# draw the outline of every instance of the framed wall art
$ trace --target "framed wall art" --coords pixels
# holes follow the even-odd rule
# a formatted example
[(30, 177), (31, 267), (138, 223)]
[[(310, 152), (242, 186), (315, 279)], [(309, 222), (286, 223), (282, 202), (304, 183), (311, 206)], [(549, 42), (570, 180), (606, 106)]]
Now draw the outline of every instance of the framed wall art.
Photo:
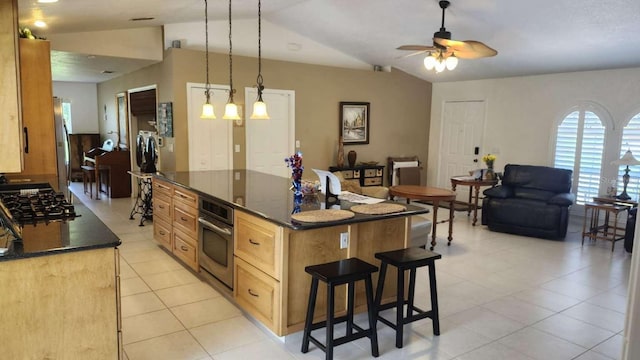
[(370, 124), (369, 120), (370, 114), (370, 103), (366, 102), (340, 102), (340, 113), (339, 117), (340, 125), (340, 132), (339, 136), (343, 137), (344, 145), (369, 144), (370, 129)]

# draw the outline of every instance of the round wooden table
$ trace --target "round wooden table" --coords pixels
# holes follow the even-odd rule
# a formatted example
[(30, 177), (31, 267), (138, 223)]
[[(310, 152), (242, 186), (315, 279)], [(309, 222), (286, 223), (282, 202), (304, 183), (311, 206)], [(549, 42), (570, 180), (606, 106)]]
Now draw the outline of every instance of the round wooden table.
[(497, 179), (492, 180), (480, 179), (475, 179), (469, 176), (455, 176), (450, 179), (453, 191), (457, 191), (456, 190), (457, 185), (469, 186), (469, 199), (467, 203), (468, 209), (468, 217), (473, 209), (474, 214), (472, 224), (472, 226), (475, 226), (477, 221), (477, 214), (479, 194), (480, 187), (487, 186), (493, 187), (498, 183)]
[[(432, 238), (430, 250), (433, 250), (436, 244), (436, 228), (438, 223), (449, 222), (448, 245), (449, 246), (452, 240), (453, 221), (454, 213), (454, 203), (456, 199), (456, 193), (448, 189), (415, 185), (398, 185), (389, 187), (389, 192), (391, 196), (399, 196), (407, 199), (407, 203), (409, 203), (411, 199), (418, 200), (431, 201), (433, 204), (433, 217)], [(449, 202), (449, 219), (438, 222), (436, 218), (440, 201)]]

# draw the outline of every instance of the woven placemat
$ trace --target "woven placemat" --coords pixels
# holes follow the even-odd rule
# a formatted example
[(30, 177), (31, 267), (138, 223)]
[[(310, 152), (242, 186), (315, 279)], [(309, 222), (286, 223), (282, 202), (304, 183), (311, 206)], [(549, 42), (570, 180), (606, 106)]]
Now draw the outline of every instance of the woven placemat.
[(356, 213), (366, 214), (373, 215), (378, 215), (394, 213), (403, 211), (407, 210), (405, 206), (399, 204), (383, 203), (374, 204), (356, 205), (351, 207), (350, 210)]
[(326, 222), (335, 221), (348, 219), (354, 217), (355, 215), (353, 212), (345, 210), (333, 209), (327, 209), (325, 210), (319, 210), (305, 211), (297, 213), (291, 215), (292, 219), (302, 222), (311, 222), (309, 223)]

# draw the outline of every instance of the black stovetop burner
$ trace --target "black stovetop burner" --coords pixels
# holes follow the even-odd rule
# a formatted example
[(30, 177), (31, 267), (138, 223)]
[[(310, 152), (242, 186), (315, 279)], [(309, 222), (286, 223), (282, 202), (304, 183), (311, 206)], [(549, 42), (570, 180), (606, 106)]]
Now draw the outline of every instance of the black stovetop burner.
[(52, 189), (36, 189), (32, 190), (25, 190), (0, 193), (0, 199), (10, 214), (12, 219), (21, 226), (43, 222), (72, 220), (77, 216), (75, 212), (74, 206), (67, 201), (63, 193), (56, 192)]

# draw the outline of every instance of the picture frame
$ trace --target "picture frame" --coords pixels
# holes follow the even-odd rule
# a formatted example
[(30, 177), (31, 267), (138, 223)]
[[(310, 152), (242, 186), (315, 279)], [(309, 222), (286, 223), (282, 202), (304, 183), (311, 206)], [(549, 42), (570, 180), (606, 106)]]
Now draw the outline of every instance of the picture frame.
[(173, 119), (172, 102), (164, 102), (158, 104), (157, 114), (158, 124), (159, 136), (166, 137), (173, 137)]
[(369, 144), (370, 132), (370, 102), (340, 102), (339, 119), (339, 136), (343, 136), (343, 143), (346, 145)]
[(126, 149), (128, 146), (129, 126), (128, 115), (127, 92), (121, 92), (116, 94), (116, 101), (117, 123), (117, 137), (118, 135), (117, 147)]

